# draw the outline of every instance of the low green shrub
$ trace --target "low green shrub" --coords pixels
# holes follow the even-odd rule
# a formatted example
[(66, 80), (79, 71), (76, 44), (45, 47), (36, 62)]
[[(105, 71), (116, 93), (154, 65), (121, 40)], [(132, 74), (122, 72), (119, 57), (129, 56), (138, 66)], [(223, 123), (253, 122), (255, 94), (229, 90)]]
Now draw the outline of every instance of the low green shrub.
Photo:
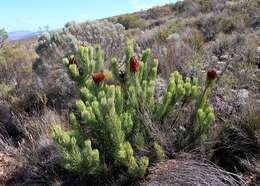
[(245, 13), (237, 13), (232, 16), (227, 17), (223, 17), (221, 21), (220, 22), (220, 27), (223, 32), (226, 33), (230, 34), (231, 33), (234, 31), (242, 32), (248, 25), (249, 27), (251, 23), (250, 22), (249, 15)]
[(235, 27), (232, 17), (228, 17), (223, 19), (222, 19), (221, 23), (221, 27), (224, 33), (231, 33), (235, 28)]
[(0, 81), (0, 98), (2, 98), (2, 99), (7, 97), (12, 88), (11, 87), (7, 85), (3, 82)]
[(168, 36), (176, 32), (178, 27), (181, 25), (175, 22), (172, 22), (171, 24), (161, 27), (158, 32), (158, 36), (159, 40), (163, 41), (167, 41), (165, 40), (169, 37)]
[(147, 10), (149, 18), (156, 19), (171, 15), (172, 13), (173, 15), (173, 5), (169, 4), (170, 5), (166, 5), (162, 7), (155, 7)]
[(197, 51), (201, 51), (203, 49), (204, 43), (204, 39), (203, 35), (200, 31), (196, 30), (193, 31), (191, 36), (187, 38), (188, 43)]
[(142, 28), (145, 24), (144, 20), (139, 17), (135, 15), (127, 14), (123, 15), (122, 15), (118, 17), (117, 22), (121, 24), (127, 29), (138, 28)]

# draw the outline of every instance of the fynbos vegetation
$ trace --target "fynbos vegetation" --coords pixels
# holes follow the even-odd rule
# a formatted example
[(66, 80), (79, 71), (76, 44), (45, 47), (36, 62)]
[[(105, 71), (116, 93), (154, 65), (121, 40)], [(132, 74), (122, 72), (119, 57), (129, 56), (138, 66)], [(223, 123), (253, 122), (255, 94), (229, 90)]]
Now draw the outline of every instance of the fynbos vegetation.
[[(207, 102), (208, 96), (211, 88), (217, 75), (215, 70), (210, 70), (204, 87), (200, 93), (197, 79), (184, 78), (176, 71), (171, 75), (166, 92), (161, 103), (156, 100), (154, 95), (155, 89), (155, 82), (157, 77), (158, 59), (150, 60), (151, 50), (149, 49), (144, 50), (141, 56), (134, 53), (133, 45), (133, 41), (129, 40), (124, 62), (125, 68), (123, 72), (119, 73), (118, 64), (115, 58), (111, 59), (110, 69), (106, 69), (104, 66), (103, 52), (99, 46), (94, 49), (93, 47), (79, 46), (78, 53), (63, 60), (68, 69), (71, 79), (75, 81), (77, 85), (77, 90), (80, 99), (76, 100), (76, 113), (70, 113), (71, 130), (67, 131), (63, 131), (58, 125), (53, 128), (53, 137), (58, 144), (63, 156), (62, 165), (67, 169), (87, 174), (96, 174), (104, 172), (118, 164), (127, 167), (130, 176), (135, 177), (143, 177), (146, 173), (147, 168), (149, 164), (149, 159), (143, 154), (138, 160), (136, 154), (138, 147), (149, 148), (154, 147), (158, 157), (163, 157), (163, 149), (147, 130), (145, 122), (140, 116), (146, 111), (150, 113), (151, 121), (161, 125), (165, 117), (171, 113), (177, 111), (174, 108), (188, 100), (196, 104), (194, 114), (192, 114), (193, 126), (192, 132), (186, 137), (188, 141), (185, 143), (192, 143), (198, 139), (203, 139), (207, 137), (210, 124), (214, 121), (214, 110)], [(89, 128), (91, 135), (87, 136), (83, 133), (83, 128)], [(148, 62), (152, 61), (151, 71), (148, 70)], [(92, 140), (88, 139), (90, 136), (94, 137)]]
[(260, 0), (184, 0), (138, 12), (125, 14), (99, 20), (79, 23), (69, 22), (61, 29), (42, 33), (39, 37), (10, 42), (6, 30), (0, 28), (0, 185), (208, 185), (212, 186), (219, 185), (243, 186), (260, 184), (260, 71)]

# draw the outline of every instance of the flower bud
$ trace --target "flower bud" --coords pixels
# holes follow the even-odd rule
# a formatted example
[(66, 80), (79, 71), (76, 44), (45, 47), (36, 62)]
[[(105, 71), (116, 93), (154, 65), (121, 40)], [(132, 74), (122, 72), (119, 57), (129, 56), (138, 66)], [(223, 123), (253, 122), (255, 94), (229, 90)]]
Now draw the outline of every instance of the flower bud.
[(96, 149), (95, 148), (92, 152), (93, 161), (95, 162), (99, 162), (100, 160), (99, 155), (99, 151)]
[(206, 113), (209, 114), (210, 113), (214, 113), (214, 110), (212, 106), (208, 106), (206, 109)]
[(193, 84), (191, 93), (193, 98), (197, 98), (199, 95), (199, 90), (198, 86), (194, 85)]
[(126, 158), (126, 152), (124, 148), (123, 144), (119, 144), (119, 147), (116, 153), (117, 158), (122, 161), (123, 160)]
[(178, 84), (177, 86), (177, 90), (178, 96), (184, 96), (185, 94), (185, 87), (184, 89), (183, 84)]
[(69, 59), (69, 65), (71, 65), (75, 64), (77, 67), (78, 69), (79, 66), (74, 56), (70, 56)]
[(198, 78), (193, 78), (192, 81), (192, 85), (194, 85), (198, 86), (199, 85)]
[(76, 103), (77, 112), (78, 110), (80, 113), (84, 111), (86, 107), (83, 101), (81, 100), (77, 100)]
[(91, 145), (91, 141), (90, 140), (86, 140), (85, 143), (85, 147), (88, 152), (90, 152), (92, 149)]
[(187, 81), (184, 85), (186, 95), (189, 96), (191, 93), (191, 84), (188, 82)]
[(174, 92), (174, 91), (176, 88), (176, 86), (174, 78), (171, 78), (168, 85), (167, 92)]
[(140, 64), (139, 60), (137, 56), (133, 56), (130, 60), (130, 70), (132, 73), (136, 73), (139, 69)]
[(202, 122), (205, 118), (206, 116), (203, 110), (204, 109), (198, 109), (198, 114), (197, 112), (198, 116), (199, 122)]
[(83, 88), (81, 88), (80, 91), (82, 98), (83, 96), (84, 101), (93, 101), (94, 99), (94, 97), (90, 91), (90, 90), (85, 87)]
[(105, 90), (104, 92), (103, 90), (98, 92), (98, 97), (100, 101), (103, 97), (107, 96), (106, 95)]
[(92, 120), (92, 118), (91, 114), (88, 110), (84, 110), (81, 114), (81, 119), (82, 117), (83, 121), (88, 122)]
[(105, 74), (102, 72), (96, 72), (98, 73), (94, 73), (92, 76), (93, 81), (97, 84), (98, 84), (105, 80)]
[(215, 120), (215, 116), (213, 112), (210, 112), (207, 116), (207, 122), (210, 123), (214, 121)]
[(100, 106), (99, 107), (99, 102), (97, 101), (93, 101), (91, 105), (93, 111), (97, 118), (97, 119), (101, 120), (103, 117), (101, 113), (99, 108)]
[(62, 60), (64, 65), (69, 65), (69, 61), (68, 58), (65, 58)]
[(216, 79), (217, 77), (217, 71), (214, 69), (209, 69), (207, 73), (207, 80), (212, 81)]
[(72, 75), (73, 78), (77, 78), (79, 75), (79, 71), (76, 64), (73, 64), (69, 66), (69, 70), (71, 75)]

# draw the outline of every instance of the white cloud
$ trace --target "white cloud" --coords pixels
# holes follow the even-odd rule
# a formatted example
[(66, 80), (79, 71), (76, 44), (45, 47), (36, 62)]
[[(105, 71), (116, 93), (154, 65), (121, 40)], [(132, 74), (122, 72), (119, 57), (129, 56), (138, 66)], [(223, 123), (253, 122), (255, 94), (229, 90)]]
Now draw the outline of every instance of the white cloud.
[(151, 1), (148, 3), (141, 2), (140, 0), (134, 0), (130, 2), (134, 9), (137, 10), (146, 10), (152, 7), (160, 5), (163, 5), (171, 2), (171, 0), (155, 0)]

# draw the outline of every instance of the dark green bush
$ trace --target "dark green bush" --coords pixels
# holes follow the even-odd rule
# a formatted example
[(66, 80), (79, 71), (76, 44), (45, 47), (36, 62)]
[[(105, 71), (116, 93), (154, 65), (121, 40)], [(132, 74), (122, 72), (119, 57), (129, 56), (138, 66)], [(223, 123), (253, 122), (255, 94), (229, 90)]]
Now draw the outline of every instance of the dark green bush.
[(117, 20), (117, 22), (121, 24), (127, 29), (137, 28), (141, 28), (145, 26), (145, 21), (139, 17), (135, 15), (129, 14), (124, 14), (126, 15), (119, 16)]
[(163, 41), (167, 41), (165, 40), (169, 37), (168, 36), (176, 32), (178, 28), (180, 25), (180, 24), (174, 21), (175, 22), (172, 22), (169, 24), (165, 26), (163, 26), (159, 29), (158, 34), (158, 36), (159, 40)]
[(172, 6), (174, 5), (166, 5), (162, 7), (158, 7), (152, 8), (148, 10), (147, 11), (147, 12), (149, 16), (149, 18), (155, 19), (159, 19), (163, 17), (168, 16), (172, 14), (173, 14), (173, 8)]

